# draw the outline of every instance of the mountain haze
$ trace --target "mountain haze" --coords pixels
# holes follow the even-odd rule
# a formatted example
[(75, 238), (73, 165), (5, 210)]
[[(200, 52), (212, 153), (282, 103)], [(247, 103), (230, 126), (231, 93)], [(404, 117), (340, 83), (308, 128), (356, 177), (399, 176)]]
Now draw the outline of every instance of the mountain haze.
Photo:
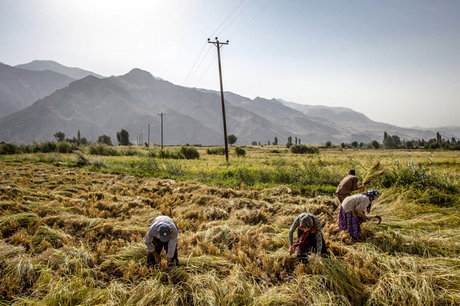
[(51, 94), (57, 89), (64, 87), (74, 80), (68, 76), (51, 71), (32, 71), (14, 67), (4, 64), (0, 64), (0, 118), (22, 109), (30, 105), (36, 101)]
[(76, 80), (83, 78), (90, 75), (99, 78), (104, 78), (102, 76), (90, 71), (84, 70), (80, 68), (74, 67), (68, 67), (54, 61), (48, 60), (35, 60), (29, 63), (17, 65), (14, 67), (27, 70), (36, 71), (43, 71), (47, 70), (56, 72), (67, 76)]
[[(53, 134), (61, 130), (69, 137), (75, 136), (79, 129), (82, 136), (94, 142), (102, 133), (109, 136), (116, 142), (116, 133), (124, 128), (129, 132), (131, 142), (135, 143), (138, 136), (142, 135), (143, 141), (147, 142), (148, 127), (150, 123), (150, 142), (160, 143), (160, 112), (167, 113), (164, 117), (164, 144), (199, 143), (205, 145), (223, 145), (222, 113), (220, 93), (216, 91), (178, 86), (154, 76), (148, 72), (137, 68), (124, 75), (101, 78), (90, 75), (76, 81), (63, 75), (50, 71), (30, 71), (2, 64), (0, 71), (6, 81), (1, 83), (0, 93), (14, 92), (13, 88), (19, 88), (16, 99), (20, 101), (25, 108), (0, 119), (0, 141), (29, 143), (35, 141), (54, 140)], [(331, 142), (336, 143), (357, 141), (366, 143), (375, 139), (381, 142), (384, 131), (391, 135), (395, 134), (404, 139), (427, 139), (435, 137), (435, 132), (431, 130), (401, 128), (391, 125), (373, 121), (363, 114), (347, 108), (303, 105), (276, 99), (267, 99), (259, 97), (252, 99), (230, 92), (225, 92), (227, 123), (227, 133), (236, 135), (238, 139), (237, 144), (249, 144), (254, 141), (262, 143), (272, 142), (276, 136), (280, 144), (286, 143), (288, 136), (300, 138), (303, 144)], [(34, 97), (22, 98), (18, 94), (27, 91), (28, 86), (19, 86), (25, 82), (17, 76), (35, 74), (51, 87), (46, 97), (38, 87), (36, 91), (37, 101), (29, 106), (24, 101), (30, 101)], [(448, 134), (459, 130), (454, 127), (450, 127), (444, 137), (459, 136)], [(3, 108), (11, 104), (18, 106), (20, 102), (8, 103), (1, 102)], [(54, 84), (50, 76), (60, 79), (62, 83)], [(5, 101), (16, 101), (8, 97)], [(28, 88), (33, 92), (35, 87)]]

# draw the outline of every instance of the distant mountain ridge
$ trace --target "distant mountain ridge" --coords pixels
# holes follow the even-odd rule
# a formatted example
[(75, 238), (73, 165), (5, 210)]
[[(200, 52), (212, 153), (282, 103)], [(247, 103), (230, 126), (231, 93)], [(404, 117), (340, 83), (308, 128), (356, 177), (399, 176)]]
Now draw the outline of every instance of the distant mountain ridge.
[[(48, 96), (42, 98), (31, 105), (21, 110), (0, 119), (0, 141), (29, 143), (35, 141), (54, 140), (53, 134), (60, 130), (70, 137), (76, 135), (78, 130), (88, 139), (94, 141), (102, 134), (110, 136), (115, 143), (116, 132), (122, 129), (128, 130), (132, 143), (141, 135), (146, 143), (149, 123), (151, 128), (151, 142), (160, 143), (160, 121), (158, 113), (164, 112), (164, 135), (166, 144), (199, 143), (205, 145), (223, 145), (223, 138), (220, 93), (211, 90), (183, 87), (152, 76), (149, 72), (135, 68), (125, 75), (100, 78), (90, 75), (65, 85)], [(347, 108), (302, 105), (277, 99), (267, 99), (259, 97), (252, 99), (230, 92), (225, 92), (227, 120), (227, 132), (238, 137), (237, 144), (249, 144), (254, 141), (262, 143), (272, 142), (276, 136), (280, 144), (286, 143), (288, 136), (297, 137), (303, 144), (331, 142), (336, 143), (357, 141), (359, 142), (382, 141), (384, 131), (391, 135), (395, 134), (406, 139), (427, 139), (435, 137), (435, 131), (403, 128), (383, 123), (374, 122), (363, 114)], [(24, 70), (10, 66), (14, 70)], [(448, 134), (443, 137), (458, 136)]]
[(51, 60), (35, 60), (29, 63), (14, 66), (17, 68), (34, 71), (43, 71), (47, 70), (56, 72), (61, 74), (66, 75), (71, 78), (77, 80), (85, 77), (90, 75), (99, 78), (104, 78), (102, 76), (90, 71), (84, 70), (80, 68), (74, 67), (69, 67), (56, 62)]
[(25, 108), (36, 101), (49, 95), (57, 89), (67, 86), (70, 82), (74, 81), (74, 79), (62, 74), (47, 70), (48, 71), (32, 71), (14, 67), (4, 64), (0, 64), (0, 117), (2, 117)]

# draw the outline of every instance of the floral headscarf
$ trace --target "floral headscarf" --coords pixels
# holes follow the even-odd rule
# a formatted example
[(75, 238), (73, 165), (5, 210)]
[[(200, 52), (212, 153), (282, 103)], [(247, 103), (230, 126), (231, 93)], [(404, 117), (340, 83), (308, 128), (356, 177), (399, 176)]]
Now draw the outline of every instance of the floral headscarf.
[(370, 202), (367, 208), (367, 212), (369, 213), (371, 208), (372, 201), (377, 198), (380, 194), (377, 190), (373, 189), (369, 190), (365, 192), (362, 192), (362, 194), (367, 196), (369, 198)]

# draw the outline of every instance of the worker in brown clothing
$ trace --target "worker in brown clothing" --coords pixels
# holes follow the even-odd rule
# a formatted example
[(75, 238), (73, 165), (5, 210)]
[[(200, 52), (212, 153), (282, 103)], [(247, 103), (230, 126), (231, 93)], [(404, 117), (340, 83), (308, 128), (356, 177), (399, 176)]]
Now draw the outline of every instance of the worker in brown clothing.
[(350, 196), (352, 191), (358, 190), (362, 188), (361, 184), (358, 182), (358, 178), (356, 176), (355, 171), (356, 170), (352, 169), (348, 171), (348, 175), (344, 178), (342, 180), (337, 188), (336, 193), (336, 194), (339, 199), (340, 203), (342, 203), (344, 199), (348, 196)]

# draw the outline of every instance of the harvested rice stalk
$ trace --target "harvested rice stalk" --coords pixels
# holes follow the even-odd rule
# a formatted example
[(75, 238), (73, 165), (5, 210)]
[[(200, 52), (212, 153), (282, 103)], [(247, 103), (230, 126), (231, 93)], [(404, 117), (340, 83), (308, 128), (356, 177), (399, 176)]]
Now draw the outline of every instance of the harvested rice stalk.
[(364, 187), (370, 183), (371, 181), (380, 176), (385, 172), (385, 168), (381, 165), (379, 160), (376, 160), (373, 165), (367, 172), (362, 182), (362, 186)]
[(369, 221), (374, 224), (379, 225), (382, 221), (382, 220), (381, 216), (377, 215), (373, 215), (375, 216), (368, 216)]

